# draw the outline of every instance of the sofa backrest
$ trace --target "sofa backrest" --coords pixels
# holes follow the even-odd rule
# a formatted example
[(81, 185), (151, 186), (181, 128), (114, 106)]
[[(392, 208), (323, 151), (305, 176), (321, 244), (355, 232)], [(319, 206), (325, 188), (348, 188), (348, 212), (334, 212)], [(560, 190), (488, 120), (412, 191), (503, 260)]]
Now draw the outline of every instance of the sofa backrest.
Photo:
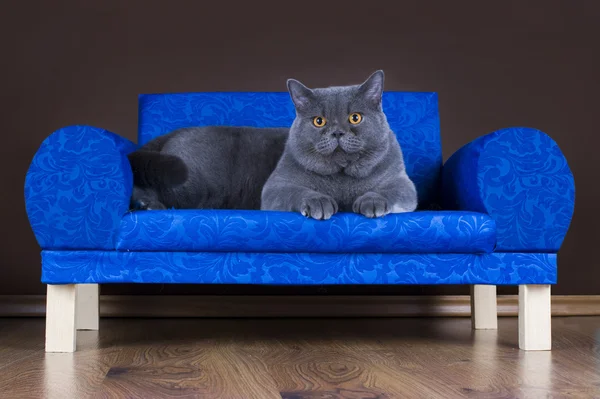
[[(153, 94), (139, 95), (139, 120), (138, 143), (144, 144), (156, 137), (181, 127), (219, 125), (266, 127), (289, 127), (295, 117), (295, 111), (288, 92), (209, 92), (203, 93)], [(408, 174), (417, 186), (421, 208), (426, 208), (437, 201), (438, 184), (442, 163), (437, 93), (395, 92), (384, 92), (383, 97), (383, 108), (392, 129), (396, 134), (402, 148)]]

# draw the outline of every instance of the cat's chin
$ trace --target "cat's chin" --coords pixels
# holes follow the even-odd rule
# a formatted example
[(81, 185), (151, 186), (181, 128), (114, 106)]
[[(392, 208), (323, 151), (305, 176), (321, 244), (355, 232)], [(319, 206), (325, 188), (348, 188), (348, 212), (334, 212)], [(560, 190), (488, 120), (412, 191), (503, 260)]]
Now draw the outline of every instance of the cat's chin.
[[(349, 154), (341, 150), (336, 150), (331, 154), (318, 161), (311, 163), (311, 167), (309, 167), (312, 171), (321, 175), (331, 175), (339, 173), (344, 173), (351, 176), (360, 177), (359, 175), (363, 173), (363, 171), (360, 165), (360, 155), (356, 153), (354, 154)], [(366, 175), (370, 172), (366, 171)]]
[(303, 168), (316, 174), (326, 176), (335, 174), (341, 172), (343, 169), (343, 167), (332, 161), (331, 155), (326, 157), (320, 154), (303, 154), (299, 156), (295, 154), (294, 157), (297, 163)]
[(377, 160), (369, 159), (369, 157), (365, 157), (361, 158), (357, 156), (356, 160), (350, 163), (345, 167), (343, 169), (343, 173), (349, 176), (360, 179), (365, 178), (370, 175), (377, 164)]
[(354, 162), (356, 162), (359, 158), (359, 154), (356, 153), (352, 154), (347, 153), (339, 148), (331, 155), (333, 163), (334, 163), (342, 168), (346, 168)]

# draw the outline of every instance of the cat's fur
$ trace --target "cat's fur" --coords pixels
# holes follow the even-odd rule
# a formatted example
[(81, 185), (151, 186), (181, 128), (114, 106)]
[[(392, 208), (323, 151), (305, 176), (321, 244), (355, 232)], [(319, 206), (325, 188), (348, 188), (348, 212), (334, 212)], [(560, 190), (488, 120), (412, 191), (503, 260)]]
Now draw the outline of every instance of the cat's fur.
[(210, 127), (180, 129), (152, 140), (138, 150), (128, 156), (133, 171), (134, 185), (131, 201), (131, 209), (163, 209), (167, 208), (188, 209), (202, 208), (209, 209), (260, 209), (260, 199), (262, 187), (280, 159), (289, 130), (285, 128)]
[[(315, 219), (328, 219), (338, 211), (355, 212), (370, 217), (378, 217), (391, 213), (410, 212), (417, 208), (417, 193), (414, 185), (407, 175), (400, 146), (395, 135), (391, 130), (382, 109), (382, 98), (384, 75), (382, 71), (377, 71), (361, 85), (315, 89), (311, 90), (295, 80), (288, 80), (288, 86), (297, 114), (290, 131), (283, 155), (263, 188), (261, 210), (294, 211)], [(364, 118), (358, 125), (352, 125), (348, 118), (353, 112), (360, 112)], [(327, 122), (324, 127), (316, 127), (312, 120), (318, 116), (325, 117)]]

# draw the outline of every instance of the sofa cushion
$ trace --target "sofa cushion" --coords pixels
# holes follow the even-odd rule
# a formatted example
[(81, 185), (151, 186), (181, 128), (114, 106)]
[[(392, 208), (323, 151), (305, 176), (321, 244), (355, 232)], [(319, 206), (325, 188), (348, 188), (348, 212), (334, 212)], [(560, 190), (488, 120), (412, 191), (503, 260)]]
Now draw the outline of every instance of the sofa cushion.
[(336, 214), (329, 221), (317, 221), (289, 212), (222, 210), (166, 210), (162, 211), (139, 211), (126, 214), (122, 220), (116, 246), (119, 251), (176, 251), (199, 252), (295, 252), (320, 253), (488, 253), (493, 251), (496, 241), (496, 229), (494, 221), (488, 216), (480, 213), (456, 211), (428, 211), (388, 215), (383, 218), (369, 219), (357, 214), (345, 213)]

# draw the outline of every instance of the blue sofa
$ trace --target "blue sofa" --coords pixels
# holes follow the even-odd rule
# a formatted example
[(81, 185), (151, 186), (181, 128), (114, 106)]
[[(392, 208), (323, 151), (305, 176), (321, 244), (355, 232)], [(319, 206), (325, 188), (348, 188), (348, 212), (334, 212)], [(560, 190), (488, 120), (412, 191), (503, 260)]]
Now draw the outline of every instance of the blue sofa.
[(408, 173), (417, 186), (421, 208), (415, 213), (394, 214), (378, 219), (368, 219), (356, 214), (338, 214), (327, 221), (315, 221), (294, 213), (241, 210), (194, 210), (128, 211), (133, 177), (126, 155), (153, 138), (184, 126), (223, 125), (276, 127), (290, 125), (296, 114), (288, 93), (196, 93), (141, 95), (139, 99), (139, 127), (138, 144), (103, 129), (86, 126), (70, 126), (57, 130), (44, 141), (32, 160), (25, 182), (26, 209), (32, 229), (42, 250), (42, 281), (48, 285), (47, 351), (73, 351), (77, 328), (97, 328), (97, 284), (118, 283), (276, 284), (281, 285), (339, 284), (465, 284), (474, 285), (475, 327), (495, 328), (495, 285), (521, 285), (519, 317), (523, 325), (520, 346), (525, 349), (549, 349), (550, 287), (557, 279), (557, 252), (569, 227), (574, 205), (574, 180), (566, 160), (554, 140), (533, 128), (509, 128), (487, 134), (462, 147), (443, 165), (436, 93), (384, 92), (383, 109), (402, 146)]

